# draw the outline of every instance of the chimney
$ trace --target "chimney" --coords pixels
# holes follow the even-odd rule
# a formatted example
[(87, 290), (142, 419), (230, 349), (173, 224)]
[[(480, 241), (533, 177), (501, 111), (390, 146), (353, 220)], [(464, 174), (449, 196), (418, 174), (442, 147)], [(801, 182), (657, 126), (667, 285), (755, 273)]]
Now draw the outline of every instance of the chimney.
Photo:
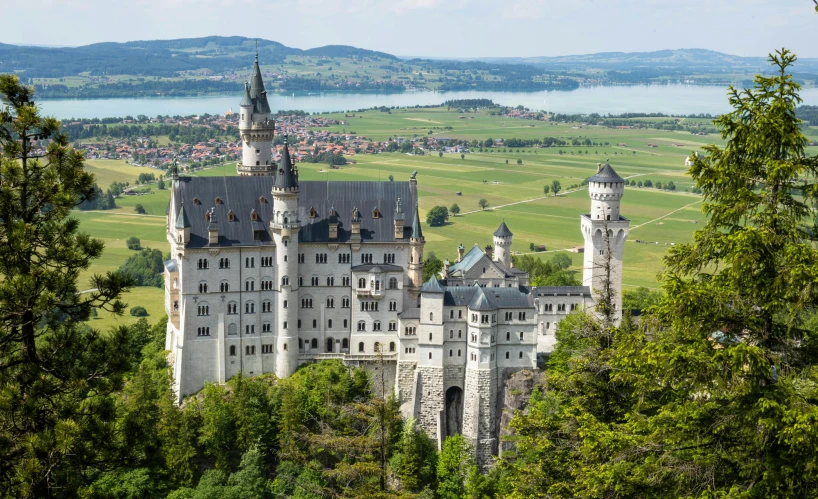
[(485, 248), (485, 253), (489, 258), (489, 259), (493, 261), (493, 248), (491, 245), (487, 245)]
[(460, 243), (457, 249), (458, 253), (457, 262), (461, 262), (463, 260), (464, 254), (464, 247), (462, 243)]
[(350, 241), (359, 243), (362, 240), (360, 231), (361, 229), (361, 217), (358, 208), (354, 208), (353, 211), (351, 223), (351, 234)]
[(208, 241), (209, 245), (218, 245), (219, 229), (216, 217), (215, 211), (215, 207), (212, 207), (209, 214), (208, 235)]
[(442, 277), (443, 279), (447, 279), (448, 277), (448, 273), (450, 265), (448, 258), (443, 261)]
[(599, 173), (600, 172), (602, 167), (601, 163), (598, 163), (597, 168), (597, 173)]
[(328, 228), (328, 238), (331, 240), (338, 240), (338, 218), (337, 213), (335, 210), (334, 205), (332, 205), (329, 211)]
[(405, 216), (403, 212), (401, 199), (398, 197), (396, 204), (394, 220), (394, 237), (396, 240), (404, 238), (404, 222)]

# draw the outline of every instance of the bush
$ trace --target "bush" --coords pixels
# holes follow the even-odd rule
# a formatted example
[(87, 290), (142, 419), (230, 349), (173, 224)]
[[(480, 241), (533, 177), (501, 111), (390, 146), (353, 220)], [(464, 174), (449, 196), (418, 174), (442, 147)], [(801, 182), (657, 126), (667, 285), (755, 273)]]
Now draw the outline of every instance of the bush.
[(139, 214), (145, 214), (146, 212), (145, 208), (141, 204), (137, 204), (134, 209), (135, 209), (135, 212)]
[(426, 222), (431, 226), (442, 226), (449, 217), (448, 211), (445, 206), (435, 206), (427, 212), (427, 217)]
[(130, 309), (130, 315), (136, 317), (146, 317), (149, 315), (146, 309), (142, 306), (135, 306)]
[(131, 236), (126, 242), (127, 248), (131, 250), (141, 250), (141, 244), (140, 239), (134, 236)]
[(137, 286), (149, 286), (162, 287), (164, 281), (163, 277), (164, 263), (163, 256), (160, 250), (146, 248), (128, 258), (124, 264), (118, 270), (119, 273), (132, 277), (134, 279)]

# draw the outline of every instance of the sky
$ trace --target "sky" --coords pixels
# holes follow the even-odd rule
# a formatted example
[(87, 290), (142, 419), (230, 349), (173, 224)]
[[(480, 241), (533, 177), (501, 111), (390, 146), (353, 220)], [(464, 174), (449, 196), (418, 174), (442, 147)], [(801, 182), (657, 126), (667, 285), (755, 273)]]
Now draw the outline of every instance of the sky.
[[(75, 46), (99, 42), (183, 38), (217, 35), (258, 37), (305, 49), (330, 44), (350, 45), (405, 56), (444, 57), (480, 57), (553, 56), (617, 51), (638, 52), (679, 48), (703, 48), (741, 56), (764, 56), (777, 48), (788, 47), (801, 57), (818, 57), (818, 16), (811, 0), (380, 0), (37, 0), (37, 8), (27, 13), (25, 23), (16, 20), (2, 24), (0, 43)], [(0, 12), (10, 14), (21, 8), (18, 1), (0, 0)]]

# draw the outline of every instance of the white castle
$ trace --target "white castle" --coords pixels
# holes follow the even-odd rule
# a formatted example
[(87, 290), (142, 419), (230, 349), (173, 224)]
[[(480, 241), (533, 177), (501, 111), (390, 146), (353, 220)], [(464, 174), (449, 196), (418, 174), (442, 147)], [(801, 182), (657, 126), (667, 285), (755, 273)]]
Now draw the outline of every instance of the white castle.
[(479, 463), (486, 465), (497, 452), (502, 395), (507, 377), (521, 369), (536, 369), (538, 355), (552, 351), (558, 322), (573, 310), (592, 307), (605, 279), (608, 247), (616, 311), (621, 311), (622, 256), (630, 221), (620, 216), (620, 200), (624, 192), (624, 180), (607, 164), (590, 179), (591, 213), (579, 217), (585, 241), (582, 287), (531, 287), (528, 275), (511, 265), (512, 233), (504, 222), (493, 234), (493, 248), (459, 248), (455, 264), (445, 263), (442, 275), (422, 282), (424, 241), (418, 210), (417, 180), (413, 176), (406, 182), (346, 182), (300, 181), (285, 141), (279, 164), (274, 164), (271, 147), (275, 128), (256, 56), (252, 80), (246, 85), (239, 112), (243, 154), (237, 177), (180, 177), (174, 167), (166, 226), (171, 258), (165, 265), (165, 304), (169, 319), (166, 343), (173, 366), (175, 391), (180, 398), (200, 391), (206, 382), (223, 383), (233, 376), (272, 373), (284, 379), (302, 364), (330, 358), (381, 372), (393, 384), (405, 416), (413, 416), (440, 445), (447, 435), (462, 433), (475, 447)]

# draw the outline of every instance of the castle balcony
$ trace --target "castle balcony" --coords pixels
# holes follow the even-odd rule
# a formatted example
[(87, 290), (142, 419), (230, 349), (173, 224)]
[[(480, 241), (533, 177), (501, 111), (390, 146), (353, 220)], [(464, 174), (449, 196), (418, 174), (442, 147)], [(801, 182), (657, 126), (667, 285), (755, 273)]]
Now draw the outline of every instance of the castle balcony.
[(308, 361), (335, 360), (350, 361), (378, 361), (382, 360), (387, 361), (392, 361), (397, 360), (397, 352), (386, 352), (379, 354), (360, 354), (338, 353), (326, 353), (304, 354), (299, 354), (299, 361), (305, 362)]
[(271, 223), (270, 225), (272, 229), (282, 229), (295, 230), (299, 230), (301, 226), (299, 221), (295, 223)]
[(382, 299), (385, 295), (385, 290), (381, 288), (377, 289), (365, 288), (356, 288), (355, 290), (357, 297), (368, 297), (378, 299)]

